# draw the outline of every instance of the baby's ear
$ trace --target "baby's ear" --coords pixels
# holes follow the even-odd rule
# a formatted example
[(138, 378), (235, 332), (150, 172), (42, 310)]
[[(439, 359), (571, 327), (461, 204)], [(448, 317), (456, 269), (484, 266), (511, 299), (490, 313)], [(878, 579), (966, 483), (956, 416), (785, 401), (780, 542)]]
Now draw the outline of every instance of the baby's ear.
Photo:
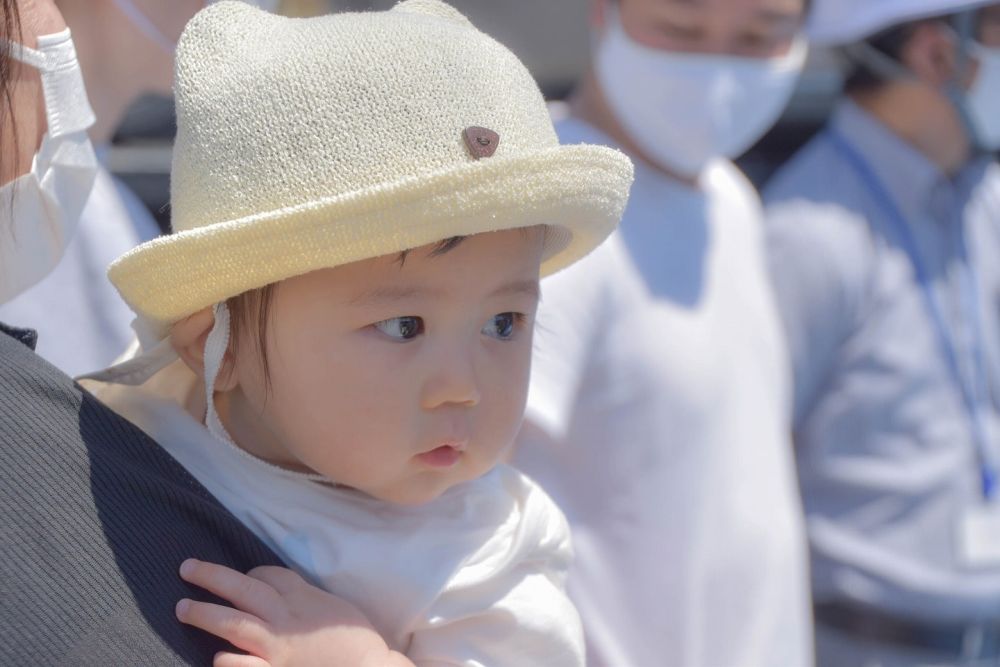
[(170, 332), (170, 343), (178, 355), (193, 372), (199, 377), (204, 375), (204, 351), (206, 340), (214, 323), (214, 316), (211, 307), (207, 307), (174, 324)]
[[(213, 308), (207, 307), (176, 323), (172, 328), (170, 334), (171, 345), (187, 366), (200, 378), (204, 378), (204, 352), (207, 338), (214, 325)], [(216, 391), (228, 391), (236, 386), (237, 380), (231, 352), (227, 350), (215, 384)]]

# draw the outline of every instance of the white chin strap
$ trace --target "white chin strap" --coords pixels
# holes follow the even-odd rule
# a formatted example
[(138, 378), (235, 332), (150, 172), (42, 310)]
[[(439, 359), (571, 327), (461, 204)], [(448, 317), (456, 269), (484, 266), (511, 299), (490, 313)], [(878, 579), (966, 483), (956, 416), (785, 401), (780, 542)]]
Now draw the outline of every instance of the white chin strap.
[(213, 309), (214, 317), (214, 325), (206, 340), (204, 352), (204, 376), (207, 405), (205, 423), (210, 433), (217, 438), (231, 445), (236, 446), (219, 418), (214, 401), (214, 393), (216, 380), (229, 344), (230, 332), (230, 316), (227, 305), (223, 302), (215, 305)]
[[(230, 315), (226, 304), (222, 302), (214, 306), (213, 310), (215, 321), (212, 329), (207, 337), (204, 352), (204, 377), (206, 396), (206, 411), (205, 424), (210, 434), (222, 442), (232, 447), (241, 455), (277, 470), (285, 470), (277, 466), (257, 458), (239, 447), (228, 433), (220, 419), (215, 406), (214, 397), (216, 380), (229, 344), (230, 334)], [(318, 473), (294, 473), (299, 476), (310, 481), (334, 484), (331, 480)]]

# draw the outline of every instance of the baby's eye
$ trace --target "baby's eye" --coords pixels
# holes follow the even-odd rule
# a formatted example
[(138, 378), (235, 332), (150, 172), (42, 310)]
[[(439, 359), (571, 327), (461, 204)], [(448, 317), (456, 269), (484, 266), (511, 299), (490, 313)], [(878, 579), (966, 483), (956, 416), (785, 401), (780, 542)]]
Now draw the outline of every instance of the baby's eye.
[(424, 332), (424, 326), (422, 318), (414, 316), (404, 316), (383, 320), (375, 323), (373, 326), (381, 332), (391, 338), (402, 341), (413, 339)]
[(500, 340), (506, 340), (512, 337), (518, 324), (523, 320), (524, 316), (520, 313), (508, 312), (494, 315), (482, 330), (483, 334), (487, 335)]

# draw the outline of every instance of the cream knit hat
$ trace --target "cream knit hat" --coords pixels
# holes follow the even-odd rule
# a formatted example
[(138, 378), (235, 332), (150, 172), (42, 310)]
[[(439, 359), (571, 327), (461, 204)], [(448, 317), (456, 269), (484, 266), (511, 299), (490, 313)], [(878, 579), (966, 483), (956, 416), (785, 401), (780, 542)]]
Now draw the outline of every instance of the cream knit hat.
[(310, 271), (401, 251), (455, 236), (543, 224), (549, 226), (543, 276), (566, 266), (590, 252), (608, 236), (621, 217), (632, 176), (632, 163), (622, 154), (609, 148), (587, 145), (559, 146), (543, 98), (528, 71), (510, 51), (477, 29), (455, 9), (437, 0), (406, 0), (387, 12), (348, 13), (296, 20), (269, 14), (240, 2), (221, 2), (203, 10), (188, 24), (178, 46), (176, 72), (178, 131), (174, 154), (171, 191), (173, 233), (142, 245), (113, 262), (108, 275), (130, 306), (151, 325), (162, 327), (241, 292)]

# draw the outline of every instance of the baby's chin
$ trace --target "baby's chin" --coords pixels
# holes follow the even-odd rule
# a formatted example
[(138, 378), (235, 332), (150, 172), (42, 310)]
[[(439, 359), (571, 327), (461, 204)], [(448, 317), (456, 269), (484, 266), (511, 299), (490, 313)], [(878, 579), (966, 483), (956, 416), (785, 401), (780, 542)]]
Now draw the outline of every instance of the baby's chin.
[(385, 489), (365, 493), (379, 500), (396, 505), (414, 507), (425, 505), (434, 501), (450, 489), (467, 481), (463, 479), (441, 484), (436, 484), (402, 485), (398, 488)]
[(481, 476), (487, 471), (478, 471), (464, 470), (445, 475), (438, 473), (425, 473), (416, 475), (410, 478), (388, 486), (376, 489), (354, 488), (376, 499), (389, 503), (402, 506), (414, 507), (429, 504), (451, 489)]

